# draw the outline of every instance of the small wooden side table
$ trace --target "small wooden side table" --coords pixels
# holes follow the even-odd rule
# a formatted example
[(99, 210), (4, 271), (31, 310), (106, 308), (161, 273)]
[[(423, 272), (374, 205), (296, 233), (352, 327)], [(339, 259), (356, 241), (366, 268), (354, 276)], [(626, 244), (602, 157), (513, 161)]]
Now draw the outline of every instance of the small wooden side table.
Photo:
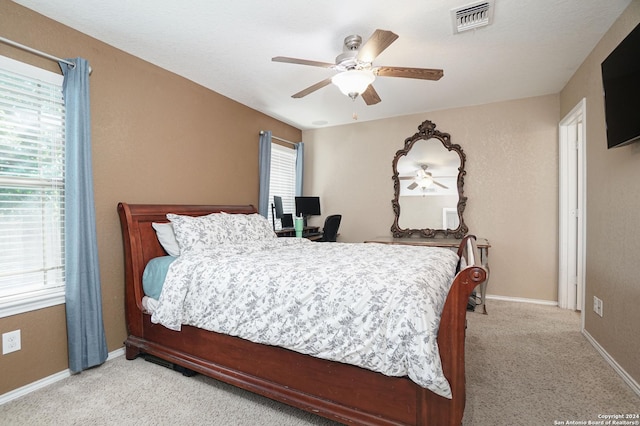
[[(376, 243), (436, 247), (448, 248), (457, 250), (460, 244), (461, 240), (448, 238), (417, 238), (413, 237), (405, 238), (396, 238), (389, 236), (382, 236), (367, 240), (364, 243)], [(476, 245), (480, 253), (481, 261), (482, 266), (486, 268), (487, 272), (487, 277), (485, 281), (479, 285), (480, 291), (479, 303), (476, 308), (482, 307), (482, 313), (486, 315), (487, 313), (485, 301), (486, 301), (486, 290), (489, 279), (489, 268), (488, 259), (490, 244), (488, 240), (484, 238), (476, 238)]]

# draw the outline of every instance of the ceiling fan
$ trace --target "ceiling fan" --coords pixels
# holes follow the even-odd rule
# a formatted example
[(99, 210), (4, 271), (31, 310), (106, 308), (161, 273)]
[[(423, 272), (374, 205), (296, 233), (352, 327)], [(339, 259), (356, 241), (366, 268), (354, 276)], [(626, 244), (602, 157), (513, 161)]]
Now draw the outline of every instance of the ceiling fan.
[(448, 189), (448, 187), (437, 181), (433, 177), (431, 172), (427, 171), (428, 166), (426, 164), (422, 164), (420, 169), (412, 176), (402, 176), (398, 178), (401, 180), (414, 180), (411, 184), (407, 186), (407, 189), (413, 190), (419, 187), (425, 190), (433, 185), (436, 185), (444, 189)]
[(373, 66), (374, 59), (379, 55), (397, 39), (398, 35), (390, 31), (377, 29), (369, 39), (363, 44), (360, 35), (350, 35), (345, 38), (343, 52), (337, 56), (334, 63), (323, 62), (279, 56), (273, 57), (271, 61), (306, 65), (327, 68), (339, 71), (336, 75), (321, 81), (293, 95), (292, 98), (301, 98), (320, 89), (332, 83), (339, 87), (340, 91), (354, 100), (360, 95), (368, 106), (379, 103), (381, 99), (372, 84), (377, 76), (384, 77), (397, 77), (430, 80), (439, 80), (443, 75), (443, 70), (439, 69), (411, 68), (405, 67)]

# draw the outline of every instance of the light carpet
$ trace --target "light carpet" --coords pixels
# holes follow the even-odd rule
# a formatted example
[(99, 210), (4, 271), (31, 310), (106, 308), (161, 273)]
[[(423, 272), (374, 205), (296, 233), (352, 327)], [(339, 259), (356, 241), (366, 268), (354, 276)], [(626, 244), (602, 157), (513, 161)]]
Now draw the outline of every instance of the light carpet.
[[(624, 382), (579, 332), (579, 314), (554, 307), (490, 300), (488, 305), (489, 315), (469, 312), (467, 335), (467, 401), (463, 426), (504, 425), (557, 425), (568, 421), (583, 422), (598, 420), (600, 414), (631, 414), (640, 412), (640, 399)], [(264, 398), (200, 375), (189, 377), (141, 359), (131, 361), (118, 357), (102, 366), (73, 376), (0, 406), (0, 425), (269, 425), (332, 425), (336, 423)]]

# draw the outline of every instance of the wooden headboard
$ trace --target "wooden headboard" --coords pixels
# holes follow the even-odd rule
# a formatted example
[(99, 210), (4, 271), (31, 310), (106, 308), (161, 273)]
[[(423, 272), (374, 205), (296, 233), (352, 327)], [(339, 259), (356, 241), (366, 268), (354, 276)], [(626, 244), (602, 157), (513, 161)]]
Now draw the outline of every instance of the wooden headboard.
[(233, 214), (245, 214), (258, 213), (254, 205), (185, 205), (163, 204), (129, 204), (121, 202), (117, 207), (121, 225), (123, 238), (125, 265), (125, 286), (127, 315), (138, 315), (134, 311), (144, 312), (142, 305), (143, 290), (142, 283), (142, 277), (146, 264), (153, 258), (167, 255), (158, 240), (155, 231), (152, 226), (153, 222), (167, 223), (166, 214), (170, 213), (194, 216), (201, 216), (213, 213), (222, 212)]

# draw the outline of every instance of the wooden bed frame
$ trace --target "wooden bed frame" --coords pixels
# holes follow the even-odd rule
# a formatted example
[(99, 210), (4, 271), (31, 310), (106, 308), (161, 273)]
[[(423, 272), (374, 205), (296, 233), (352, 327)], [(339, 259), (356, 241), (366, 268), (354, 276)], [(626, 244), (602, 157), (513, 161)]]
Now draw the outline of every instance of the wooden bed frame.
[(130, 205), (120, 202), (118, 209), (122, 229), (125, 261), (125, 283), (127, 338), (125, 342), (127, 359), (133, 359), (142, 354), (149, 354), (174, 364), (304, 410), (347, 424), (382, 425), (461, 425), (465, 405), (465, 368), (464, 361), (467, 300), (474, 288), (486, 278), (486, 270), (479, 265), (480, 259), (472, 239), (465, 239), (459, 251), (468, 259), (469, 266), (457, 274), (445, 304), (438, 336), (438, 341), (443, 369), (452, 389), (453, 399), (447, 399), (417, 385), (406, 377), (391, 377), (350, 365), (315, 358), (282, 348), (254, 343), (238, 338), (187, 326), (176, 332), (151, 322), (141, 303), (143, 297), (142, 278), (145, 265), (152, 258), (166, 255), (151, 226), (152, 222), (167, 222), (166, 213), (198, 216), (221, 211), (244, 214), (257, 212), (251, 205)]

